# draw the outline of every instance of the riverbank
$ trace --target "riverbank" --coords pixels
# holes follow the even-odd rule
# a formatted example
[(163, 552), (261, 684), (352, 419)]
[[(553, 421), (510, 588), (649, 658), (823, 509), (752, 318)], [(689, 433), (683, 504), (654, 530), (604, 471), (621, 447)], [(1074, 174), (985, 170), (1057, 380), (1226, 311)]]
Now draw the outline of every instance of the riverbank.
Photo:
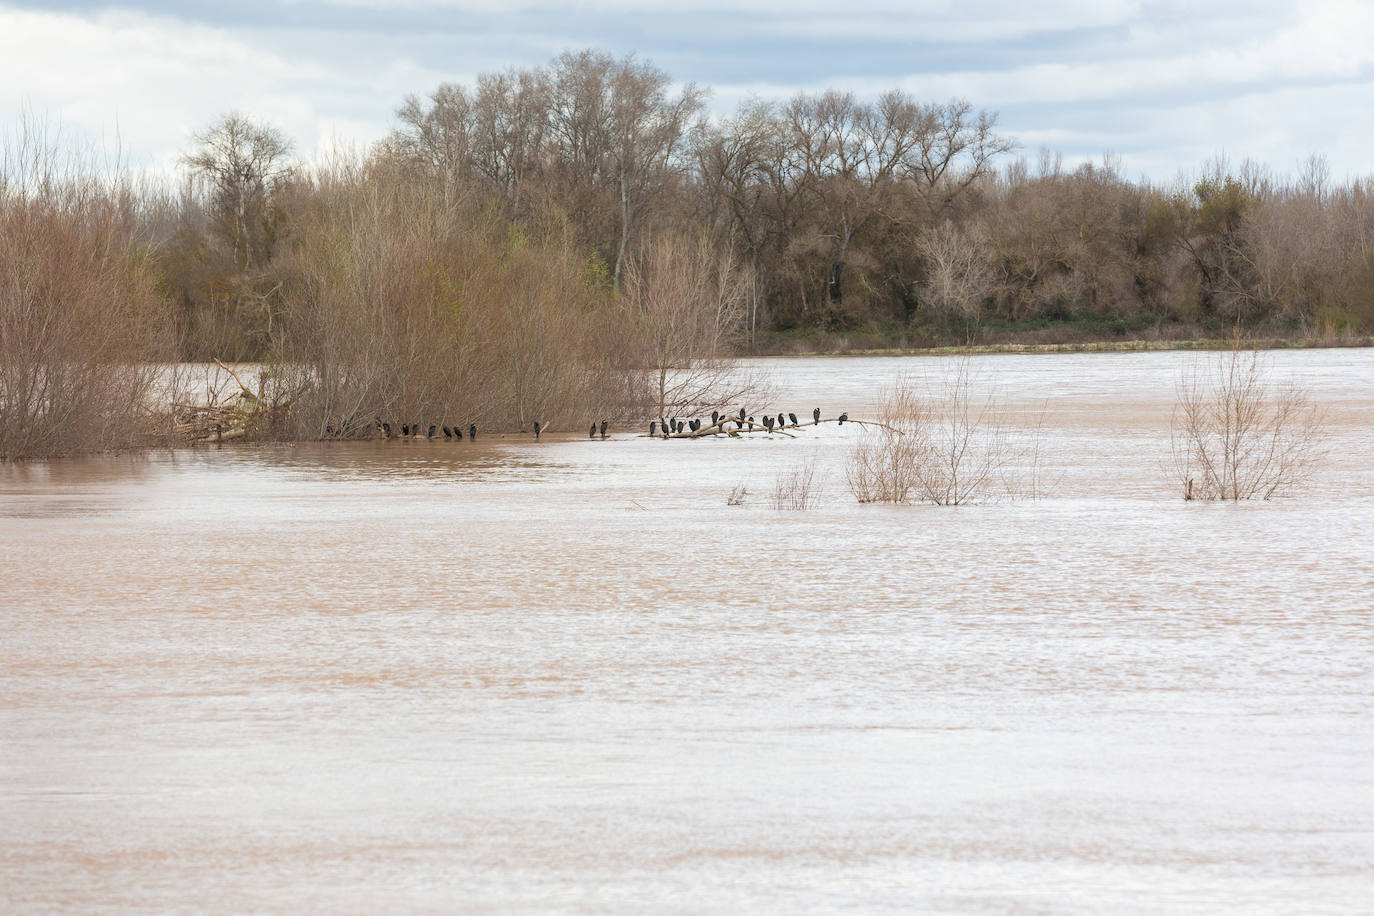
[[(812, 328), (768, 333), (753, 347), (753, 356), (819, 356), (936, 355), (1001, 353), (1093, 353), (1231, 349), (1235, 343), (1234, 336), (1223, 329), (1177, 328), (1163, 330), (1155, 328), (1139, 336), (1096, 335), (1076, 332), (1070, 328), (1046, 328), (996, 331), (974, 335), (974, 339), (960, 342), (955, 335), (927, 333), (923, 331), (901, 332), (888, 328), (849, 332), (829, 332)], [(1354, 348), (1374, 346), (1374, 336), (1344, 331), (1315, 335), (1260, 333), (1243, 337), (1244, 347), (1269, 350), (1284, 349)]]

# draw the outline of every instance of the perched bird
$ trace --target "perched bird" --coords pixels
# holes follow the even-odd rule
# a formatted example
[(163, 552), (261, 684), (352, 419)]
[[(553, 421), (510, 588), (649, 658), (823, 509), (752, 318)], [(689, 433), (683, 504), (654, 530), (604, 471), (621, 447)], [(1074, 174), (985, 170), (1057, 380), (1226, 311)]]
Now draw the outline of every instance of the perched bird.
[(755, 416), (748, 416), (748, 423), (751, 430), (754, 428), (755, 422)]
[(437, 427), (433, 424), (429, 426), (427, 433), (427, 438), (433, 438), (436, 434)]
[[(453, 435), (456, 440), (462, 440), (463, 436), (462, 429), (458, 426), (453, 426)], [(474, 430), (474, 439), (475, 437), (475, 428)]]
[(820, 418), (821, 411), (818, 407), (813, 410), (813, 425), (818, 425)]
[(649, 426), (649, 436), (653, 438), (656, 434), (657, 426), (657, 421), (652, 421), (651, 419)]
[(595, 438), (596, 436), (597, 425), (594, 421), (591, 425), (589, 433), (589, 438)]
[(603, 419), (600, 423), (600, 437), (604, 440), (606, 437), (607, 429), (608, 425), (608, 421)]
[(720, 416), (719, 411), (713, 409), (711, 416), (711, 421), (713, 426), (717, 424)]
[(741, 418), (736, 418), (735, 421), (738, 429), (742, 429), (745, 421)]
[(410, 428), (409, 424), (402, 424), (401, 431), (402, 429), (402, 437), (410, 437)]
[(689, 421), (689, 429), (693, 432), (699, 431), (702, 422), (698, 419), (693, 419)]
[(469, 428), (469, 436), (470, 440), (474, 441), (477, 437), (477, 428), (475, 424), (471, 424)]
[(797, 417), (795, 413), (788, 412), (788, 417), (792, 426), (795, 427), (799, 426)]
[(668, 421), (664, 418), (660, 418), (659, 422), (661, 431), (666, 438), (670, 434), (670, 429)]
[(841, 413), (838, 419), (838, 424), (842, 426), (844, 422), (849, 419), (846, 411), (845, 413)]
[(786, 424), (786, 420), (784, 414), (780, 412), (777, 419), (777, 425), (779, 429), (785, 428)]
[(534, 434), (537, 441), (540, 437), (541, 429), (541, 425), (539, 421), (535, 420), (533, 422), (533, 426)]
[(388, 423), (382, 423), (381, 425), (385, 438), (390, 439), (392, 436), (392, 426)]
[(746, 416), (746, 412), (745, 408), (741, 408), (738, 415), (740, 420), (744, 420)]
[(449, 426), (445, 425), (441, 427), (445, 440), (452, 440), (452, 430)]
[(764, 425), (769, 434), (771, 435), (775, 422), (774, 418), (770, 415), (764, 417)]

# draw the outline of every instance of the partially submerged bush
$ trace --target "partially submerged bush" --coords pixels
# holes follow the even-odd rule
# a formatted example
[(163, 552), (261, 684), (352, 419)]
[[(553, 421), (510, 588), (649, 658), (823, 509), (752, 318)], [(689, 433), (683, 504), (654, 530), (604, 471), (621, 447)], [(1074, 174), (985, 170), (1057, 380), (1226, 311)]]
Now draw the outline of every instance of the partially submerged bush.
[(455, 204), (428, 186), (370, 173), (359, 164), (344, 164), (318, 174), (297, 220), (298, 238), (289, 257), (290, 273), (284, 297), (289, 309), (278, 353), (294, 383), (295, 433), (321, 435), (331, 425), (366, 432), (378, 418), (392, 422), (456, 422), (519, 428), (536, 419), (547, 425), (621, 414), (630, 388), (609, 357), (613, 343), (605, 332), (610, 305), (609, 291), (599, 284), (587, 258), (553, 224), (526, 230), (481, 205)]
[(960, 505), (983, 498), (1012, 455), (1004, 431), (994, 415), (994, 398), (977, 396), (972, 389), (972, 378), (967, 360), (962, 360), (954, 371), (935, 382), (933, 395), (922, 395), (911, 378), (900, 378), (894, 385), (880, 413), (881, 424), (865, 434), (851, 452), (847, 466), (847, 481), (859, 502), (908, 502), (914, 499), (938, 505)]
[(91, 177), (65, 153), (49, 144), (42, 129), (26, 123), (17, 141), (5, 144), (0, 159), (0, 458), (11, 460), (145, 445), (159, 430), (149, 411), (159, 368), (152, 363), (169, 355), (151, 257), (136, 233), (131, 193), (119, 180)]
[(824, 475), (819, 471), (816, 458), (812, 455), (792, 466), (777, 479), (771, 497), (773, 508), (779, 510), (805, 511), (814, 507), (821, 498), (824, 488)]
[(1178, 381), (1171, 440), (1174, 478), (1186, 500), (1260, 500), (1291, 493), (1306, 483), (1320, 454), (1323, 435), (1320, 414), (1304, 389), (1292, 382), (1273, 383), (1258, 352), (1237, 347), (1190, 368)]

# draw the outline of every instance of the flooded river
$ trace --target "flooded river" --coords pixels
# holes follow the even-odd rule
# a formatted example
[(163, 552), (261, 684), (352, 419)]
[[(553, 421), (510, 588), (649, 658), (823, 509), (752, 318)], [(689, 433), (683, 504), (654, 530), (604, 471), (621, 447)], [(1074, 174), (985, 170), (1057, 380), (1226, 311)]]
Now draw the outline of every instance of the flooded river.
[[(545, 436), (224, 448), (0, 466), (0, 911), (75, 910), (661, 912), (1368, 912), (1374, 897), (1374, 351), (1330, 350), (1271, 354), (1276, 372), (1296, 375), (1328, 411), (1330, 457), (1306, 497), (1234, 506), (1184, 503), (1164, 473), (1176, 376), (1195, 356), (1178, 353), (975, 357), (976, 385), (1001, 392), (1008, 415), (1038, 417), (1050, 496), (957, 507), (859, 505), (845, 489), (843, 459), (860, 433), (831, 424), (785, 439), (662, 442), (623, 429), (601, 443), (581, 429)], [(941, 374), (947, 360), (860, 358), (766, 361), (780, 410), (865, 416), (897, 373)], [(777, 511), (767, 499), (780, 474), (810, 459), (824, 481), (819, 505), (807, 512)]]

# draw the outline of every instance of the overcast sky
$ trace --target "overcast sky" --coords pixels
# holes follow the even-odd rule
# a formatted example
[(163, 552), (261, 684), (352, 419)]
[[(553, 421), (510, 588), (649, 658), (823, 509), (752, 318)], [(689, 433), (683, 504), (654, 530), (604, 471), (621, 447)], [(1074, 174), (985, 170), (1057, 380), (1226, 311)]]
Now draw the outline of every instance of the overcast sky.
[(784, 99), (800, 90), (845, 89), (866, 97), (896, 86), (930, 102), (959, 97), (1000, 113), (1000, 123), (1030, 158), (1047, 146), (1072, 162), (1117, 154), (1128, 176), (1167, 181), (1221, 153), (1235, 162), (1248, 156), (1290, 173), (1312, 152), (1327, 156), (1334, 179), (1374, 172), (1374, 0), (906, 0), (765, 0), (678, 2), (671, 13), (633, 0), (501, 3), (451, 0), (0, 0), (0, 109), (10, 126), (26, 107), (71, 132), (113, 138), (138, 165), (171, 166), (194, 132), (232, 108), (282, 127), (305, 156), (336, 143), (370, 143), (393, 126), (393, 112), (407, 93), (426, 94), (443, 81), (469, 81), (481, 72), (545, 64), (561, 50), (593, 47), (648, 58), (676, 79), (710, 87), (712, 113), (728, 116), (745, 96)]

